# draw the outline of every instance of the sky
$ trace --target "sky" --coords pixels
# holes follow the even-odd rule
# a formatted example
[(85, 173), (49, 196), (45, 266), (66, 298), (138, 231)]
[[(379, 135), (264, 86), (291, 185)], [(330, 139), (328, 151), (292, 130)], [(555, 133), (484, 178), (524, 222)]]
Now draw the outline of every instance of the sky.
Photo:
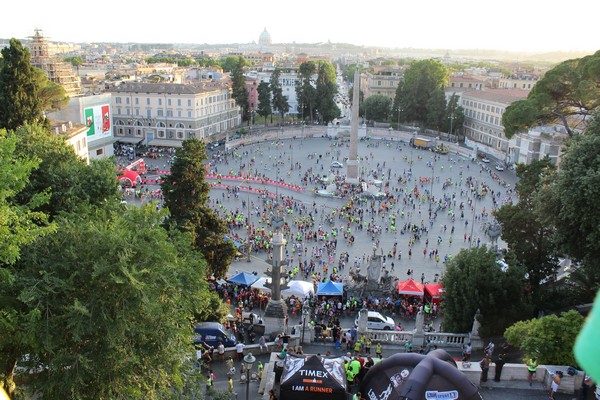
[(502, 0), (498, 1), (470, 0), (381, 0), (377, 1), (301, 0), (292, 1), (278, 0), (230, 1), (175, 0), (168, 2), (129, 0), (107, 0), (92, 2), (77, 0), (31, 0), (22, 2), (10, 0), (1, 6), (4, 15), (0, 20), (0, 38), (27, 38), (38, 28), (52, 41), (75, 42), (202, 43), (216, 44), (257, 42), (262, 31), (266, 28), (271, 35), (273, 43), (310, 43), (327, 42), (396, 48), (460, 49), (488, 49), (533, 52), (560, 51), (594, 51), (600, 49), (600, 34), (597, 30), (600, 0)]

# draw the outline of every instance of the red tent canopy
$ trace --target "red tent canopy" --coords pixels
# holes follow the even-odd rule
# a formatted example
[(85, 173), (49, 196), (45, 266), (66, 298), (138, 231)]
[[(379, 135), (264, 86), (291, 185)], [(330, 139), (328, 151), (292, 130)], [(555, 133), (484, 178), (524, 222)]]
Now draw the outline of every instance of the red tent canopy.
[(137, 184), (141, 183), (141, 178), (137, 172), (130, 170), (123, 170), (118, 172), (120, 175), (116, 178), (119, 180), (124, 180), (130, 182), (130, 183), (132, 187), (136, 187), (138, 185)]
[(440, 300), (442, 296), (443, 290), (442, 285), (438, 283), (433, 283), (435, 284), (425, 284), (424, 287), (425, 293), (427, 297), (431, 299), (433, 303), (439, 303)]
[(398, 293), (400, 294), (418, 296), (423, 296), (424, 294), (423, 285), (411, 279), (406, 281), (400, 282), (398, 284)]

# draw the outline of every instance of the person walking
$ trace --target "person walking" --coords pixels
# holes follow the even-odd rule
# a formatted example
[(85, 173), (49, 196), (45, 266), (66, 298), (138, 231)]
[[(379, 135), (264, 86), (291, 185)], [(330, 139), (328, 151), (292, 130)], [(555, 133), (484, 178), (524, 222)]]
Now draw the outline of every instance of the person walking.
[(550, 399), (554, 400), (554, 396), (557, 392), (561, 382), (561, 377), (562, 379), (563, 375), (562, 371), (557, 371), (550, 375), (551, 379), (551, 385), (549, 389), (549, 395)]
[(529, 386), (532, 386), (534, 376), (536, 373), (538, 365), (537, 359), (536, 357), (532, 357), (527, 364), (528, 376)]
[(480, 378), (480, 382), (485, 382), (487, 381), (490, 363), (490, 359), (488, 354), (485, 354), (483, 359), (481, 360), (480, 365), (481, 370), (482, 370)]

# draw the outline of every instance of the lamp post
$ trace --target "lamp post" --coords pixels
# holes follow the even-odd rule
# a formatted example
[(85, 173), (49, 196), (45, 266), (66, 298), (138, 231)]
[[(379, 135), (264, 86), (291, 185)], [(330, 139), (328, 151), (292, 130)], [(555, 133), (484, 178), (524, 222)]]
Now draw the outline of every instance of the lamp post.
[(250, 375), (250, 371), (254, 362), (256, 361), (256, 359), (252, 354), (250, 351), (244, 358), (244, 362), (246, 363), (246, 371), (247, 375), (246, 384), (246, 400), (249, 400), (249, 395)]
[(450, 116), (451, 125), (450, 128), (450, 135), (453, 135), (453, 122), (455, 118), (454, 112), (452, 112)]

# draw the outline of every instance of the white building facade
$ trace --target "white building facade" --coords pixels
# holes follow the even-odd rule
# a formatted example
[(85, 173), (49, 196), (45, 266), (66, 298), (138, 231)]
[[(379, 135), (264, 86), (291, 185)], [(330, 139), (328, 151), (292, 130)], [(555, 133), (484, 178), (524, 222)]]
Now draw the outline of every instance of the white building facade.
[(220, 82), (211, 82), (191, 85), (162, 83), (124, 83), (112, 90), (112, 107), (114, 115), (114, 136), (117, 141), (132, 143), (141, 143), (152, 146), (171, 146), (180, 147), (185, 139), (194, 137), (202, 140), (216, 134), (236, 128), (241, 124), (241, 112), (231, 95), (229, 86)]

